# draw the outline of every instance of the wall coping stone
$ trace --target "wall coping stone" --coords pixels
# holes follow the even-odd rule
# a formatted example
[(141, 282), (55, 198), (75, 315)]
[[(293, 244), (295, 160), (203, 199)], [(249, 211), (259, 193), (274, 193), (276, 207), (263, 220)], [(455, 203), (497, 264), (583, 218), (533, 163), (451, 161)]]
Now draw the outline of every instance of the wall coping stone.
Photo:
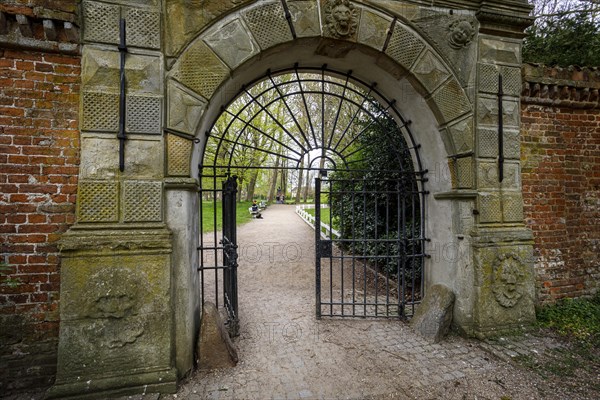
[(537, 64), (522, 64), (522, 86), (521, 99), (524, 104), (536, 104), (550, 106), (593, 109), (600, 107), (600, 67), (580, 67), (576, 66), (562, 67), (553, 67)]

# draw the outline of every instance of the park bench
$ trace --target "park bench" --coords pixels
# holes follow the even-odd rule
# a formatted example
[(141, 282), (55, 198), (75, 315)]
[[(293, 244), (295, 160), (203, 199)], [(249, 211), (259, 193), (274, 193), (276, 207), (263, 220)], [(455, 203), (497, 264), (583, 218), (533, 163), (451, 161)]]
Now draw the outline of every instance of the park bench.
[(252, 217), (252, 218), (256, 218), (259, 213), (259, 211), (253, 211), (251, 206), (250, 208), (249, 206), (248, 210)]

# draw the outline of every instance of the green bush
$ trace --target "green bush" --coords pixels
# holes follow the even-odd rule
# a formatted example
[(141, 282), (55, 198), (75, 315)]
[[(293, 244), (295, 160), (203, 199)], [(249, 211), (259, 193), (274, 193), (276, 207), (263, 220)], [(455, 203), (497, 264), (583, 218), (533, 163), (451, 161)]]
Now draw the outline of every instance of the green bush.
[(541, 326), (551, 328), (560, 334), (566, 336), (571, 337), (583, 343), (597, 346), (600, 345), (600, 290), (591, 298), (567, 299), (563, 299), (554, 304), (541, 307), (537, 313), (538, 322)]

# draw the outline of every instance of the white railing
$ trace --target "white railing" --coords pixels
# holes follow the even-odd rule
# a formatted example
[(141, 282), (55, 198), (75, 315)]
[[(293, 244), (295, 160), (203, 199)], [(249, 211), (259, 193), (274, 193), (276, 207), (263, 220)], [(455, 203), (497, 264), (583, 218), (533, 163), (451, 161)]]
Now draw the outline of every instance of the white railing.
[[(313, 205), (296, 205), (296, 213), (310, 226), (315, 230), (315, 217), (304, 210), (307, 209), (314, 209), (316, 205), (312, 204)], [(332, 228), (327, 224), (321, 222), (321, 237), (325, 239), (331, 239), (333, 235), (336, 239), (341, 237), (340, 232)], [(321, 205), (321, 208), (328, 208), (327, 205)]]

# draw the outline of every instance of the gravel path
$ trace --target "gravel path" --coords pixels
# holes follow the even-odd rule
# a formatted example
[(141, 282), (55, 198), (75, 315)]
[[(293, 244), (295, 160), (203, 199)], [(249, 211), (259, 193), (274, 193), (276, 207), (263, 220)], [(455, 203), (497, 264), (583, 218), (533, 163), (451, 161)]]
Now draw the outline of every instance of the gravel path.
[(264, 213), (264, 219), (254, 220), (238, 228), (239, 258), (239, 294), (241, 333), (234, 341), (241, 361), (235, 368), (212, 371), (197, 371), (181, 387), (177, 394), (160, 398), (211, 399), (300, 399), (307, 398), (344, 399), (382, 399), (386, 398), (411, 399), (579, 399), (586, 398), (556, 387), (550, 388), (539, 376), (508, 361), (504, 361), (485, 350), (478, 341), (452, 336), (440, 344), (429, 344), (413, 333), (405, 323), (397, 321), (353, 319), (315, 319), (314, 231), (295, 214), (293, 206), (272, 205)]

